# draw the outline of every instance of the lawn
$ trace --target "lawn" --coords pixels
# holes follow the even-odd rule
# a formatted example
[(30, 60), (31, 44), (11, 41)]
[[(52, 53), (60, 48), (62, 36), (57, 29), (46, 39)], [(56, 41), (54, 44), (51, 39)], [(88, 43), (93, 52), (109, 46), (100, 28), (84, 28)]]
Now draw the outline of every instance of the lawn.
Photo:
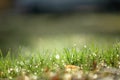
[[(75, 44), (73, 47), (69, 48), (64, 48), (60, 51), (55, 49), (53, 50), (45, 50), (40, 52), (40, 51), (35, 50), (31, 50), (31, 54), (29, 55), (25, 55), (23, 51), (21, 46), (18, 51), (19, 55), (17, 56), (11, 56), (11, 50), (9, 50), (7, 55), (6, 57), (2, 57), (2, 52), (0, 52), (1, 56), (0, 61), (0, 80), (99, 80), (97, 79), (102, 80), (107, 77), (108, 79), (104, 79), (106, 80), (110, 79), (112, 74), (112, 76), (116, 76), (119, 77), (115, 80), (119, 80), (120, 78), (120, 42), (115, 42), (113, 45), (105, 47), (100, 47), (95, 44), (85, 45), (81, 47), (77, 47)], [(108, 78), (109, 75), (110, 78)], [(37, 54), (32, 54), (35, 53)]]
[(85, 13), (87, 14), (81, 13), (71, 13), (69, 14), (51, 14), (29, 15), (17, 15), (5, 16), (0, 24), (1, 27), (0, 32), (0, 48), (5, 48), (3, 47), (7, 48), (7, 55), (5, 56), (2, 50), (0, 52), (0, 80), (120, 80), (120, 35), (119, 37), (120, 29), (120, 24), (119, 23), (120, 19), (120, 15), (116, 13), (112, 14), (113, 13)]

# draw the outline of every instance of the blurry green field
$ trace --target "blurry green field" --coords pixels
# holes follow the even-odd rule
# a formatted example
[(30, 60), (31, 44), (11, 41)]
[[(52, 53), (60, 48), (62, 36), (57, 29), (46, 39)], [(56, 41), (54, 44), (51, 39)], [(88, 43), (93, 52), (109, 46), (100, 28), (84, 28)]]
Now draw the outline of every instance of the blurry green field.
[(19, 46), (19, 45), (26, 46), (30, 46), (33, 48), (32, 46), (44, 48), (52, 48), (53, 46), (53, 49), (58, 47), (58, 48), (62, 47), (61, 48), (73, 46), (74, 42), (75, 43), (79, 45), (86, 43), (89, 41), (90, 41), (90, 43), (95, 41), (98, 43), (108, 42), (110, 43), (115, 42), (115, 41), (120, 39), (119, 37), (120, 29), (120, 25), (119, 23), (120, 19), (120, 15), (116, 13), (71, 13), (67, 14), (49, 14), (31, 15), (8, 15), (1, 18), (2, 19), (0, 25), (0, 47), (8, 47), (6, 48), (15, 47), (15, 48)]

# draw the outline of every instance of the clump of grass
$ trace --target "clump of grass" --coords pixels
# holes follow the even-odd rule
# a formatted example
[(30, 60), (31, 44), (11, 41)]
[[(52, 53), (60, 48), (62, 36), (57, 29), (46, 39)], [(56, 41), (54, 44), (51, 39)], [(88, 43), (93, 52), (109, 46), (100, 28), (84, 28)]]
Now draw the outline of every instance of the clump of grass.
[(61, 51), (57, 51), (56, 49), (53, 51), (51, 51), (47, 50), (43, 52), (37, 51), (31, 51), (36, 54), (32, 54), (31, 52), (30, 56), (26, 56), (21, 54), (22, 51), (19, 51), (19, 55), (15, 57), (11, 57), (10, 54), (11, 52), (9, 51), (7, 56), (5, 57), (2, 56), (2, 52), (0, 52), (1, 56), (0, 57), (0, 78), (7, 78), (12, 79), (18, 76), (23, 72), (30, 75), (31, 74), (41, 77), (44, 76), (43, 73), (49, 70), (55, 71), (59, 71), (59, 70), (64, 68), (65, 65), (75, 65), (81, 67), (79, 68), (86, 71), (90, 71), (94, 70), (99, 67), (99, 65), (103, 66), (108, 67), (120, 68), (120, 43), (117, 43), (113, 45), (106, 48), (96, 47), (98, 46), (92, 45), (86, 45), (81, 48), (79, 48), (75, 46), (71, 48), (65, 48)]

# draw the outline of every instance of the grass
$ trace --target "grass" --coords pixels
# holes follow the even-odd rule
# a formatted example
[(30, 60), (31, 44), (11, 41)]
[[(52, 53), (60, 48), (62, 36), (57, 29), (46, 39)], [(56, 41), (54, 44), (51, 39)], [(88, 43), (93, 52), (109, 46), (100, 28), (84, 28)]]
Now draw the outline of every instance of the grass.
[(59, 51), (55, 49), (53, 51), (47, 50), (42, 51), (42, 52), (33, 50), (29, 56), (25, 56), (24, 51), (23, 53), (20, 49), (19, 52), (18, 50), (19, 54), (18, 56), (10, 56), (11, 52), (9, 49), (7, 56), (5, 57), (2, 56), (2, 52), (0, 52), (1, 55), (0, 60), (0, 79), (6, 78), (9, 79), (13, 79), (20, 75), (23, 72), (25, 72), (30, 75), (35, 75), (41, 78), (41, 77), (45, 76), (42, 74), (48, 69), (52, 71), (56, 71), (60, 69), (60, 70), (64, 69), (64, 66), (67, 65), (75, 65), (81, 67), (79, 68), (85, 71), (91, 71), (97, 68), (100, 64), (104, 64), (103, 66), (118, 68), (120, 68), (120, 43), (118, 42), (111, 46), (105, 47), (107, 48), (98, 47), (98, 46), (94, 44), (88, 45), (86, 45), (81, 48), (80, 48), (76, 46), (69, 48), (64, 48), (63, 50)]

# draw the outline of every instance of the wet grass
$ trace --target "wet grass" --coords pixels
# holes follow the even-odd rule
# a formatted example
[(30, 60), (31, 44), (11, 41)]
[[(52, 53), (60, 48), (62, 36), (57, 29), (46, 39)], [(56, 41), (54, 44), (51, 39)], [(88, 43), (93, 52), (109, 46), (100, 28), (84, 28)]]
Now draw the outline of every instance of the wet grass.
[[(30, 54), (24, 54), (27, 52), (25, 52), (20, 49), (19, 50), (19, 55), (15, 57), (10, 55), (11, 53), (10, 49), (6, 57), (2, 57), (2, 52), (0, 52), (1, 55), (0, 60), (0, 78), (3, 79), (17, 79), (15, 78), (19, 76), (25, 72), (27, 76), (28, 75), (32, 76), (38, 79), (32, 79), (35, 80), (45, 80), (46, 76), (43, 74), (46, 73), (48, 70), (51, 71), (55, 72), (60, 71), (64, 71), (65, 66), (68, 65), (72, 65), (79, 66), (81, 70), (86, 71), (92, 71), (100, 67), (101, 66), (107, 67), (111, 67), (119, 69), (120, 67), (120, 42), (116, 42), (111, 46), (104, 47), (104, 44), (103, 47), (100, 47), (94, 44), (86, 45), (85, 45), (82, 47), (81, 48), (76, 46), (69, 48), (64, 48), (60, 51), (56, 50), (57, 49), (51, 50), (38, 51), (32, 50), (31, 49)], [(26, 78), (25, 80), (27, 80)]]
[[(6, 57), (3, 57), (2, 53), (2, 49), (1, 48), (0, 55), (0, 80), (8, 79), (17, 80), (46, 80), (47, 76), (49, 75), (45, 73), (57, 72), (56, 73), (64, 74), (65, 68), (66, 65), (70, 65), (79, 66), (80, 70), (87, 72), (97, 70), (101, 71), (101, 68), (106, 67), (104, 68), (109, 68), (111, 67), (116, 69), (120, 69), (120, 39), (119, 34), (120, 30), (119, 23), (120, 15), (118, 14), (98, 14), (94, 13), (88, 14), (81, 14), (77, 13), (79, 14), (61, 15), (48, 14), (36, 16), (11, 16), (4, 18), (0, 18), (4, 20), (0, 23), (1, 28), (0, 31), (1, 32), (0, 39), (0, 47), (13, 47), (13, 49), (9, 49)], [(30, 77), (33, 79), (15, 79), (17, 78), (21, 76), (21, 75)], [(50, 79), (53, 80), (72, 80), (70, 79)], [(24, 46), (32, 46), (29, 51), (26, 47)], [(24, 45), (18, 49), (17, 45)], [(81, 79), (84, 80), (94, 80), (92, 79)], [(79, 35), (81, 33), (84, 35)], [(90, 33), (95, 35), (90, 35)], [(119, 40), (116, 42), (114, 41)], [(38, 48), (39, 50), (35, 49)], [(85, 75), (87, 74), (86, 72)], [(77, 79), (72, 79), (75, 80)], [(99, 79), (102, 80), (104, 79)], [(110, 80), (112, 79), (107, 79)]]

